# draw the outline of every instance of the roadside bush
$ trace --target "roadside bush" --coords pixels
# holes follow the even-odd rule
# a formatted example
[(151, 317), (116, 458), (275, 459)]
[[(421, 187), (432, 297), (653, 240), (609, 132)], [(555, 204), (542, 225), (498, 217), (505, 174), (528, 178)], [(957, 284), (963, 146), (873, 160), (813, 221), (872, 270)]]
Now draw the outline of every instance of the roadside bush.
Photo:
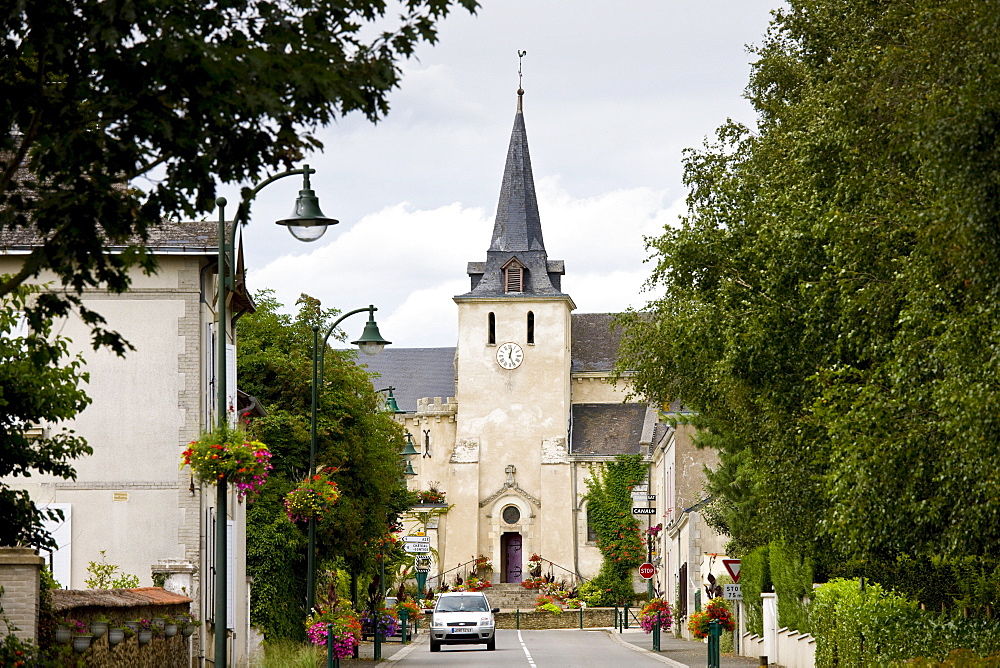
[(810, 560), (803, 558), (782, 539), (769, 544), (769, 571), (777, 598), (778, 626), (806, 633), (811, 632), (808, 609), (813, 590), (813, 568)]
[(763, 635), (763, 610), (760, 593), (772, 591), (769, 554), (769, 546), (765, 545), (753, 550), (741, 560), (740, 583), (742, 587), (747, 632)]
[(940, 662), (954, 649), (968, 649), (978, 657), (1000, 653), (1000, 621), (979, 617), (965, 619), (959, 614), (945, 614), (920, 610), (917, 602), (874, 583), (868, 584), (862, 592), (859, 580), (837, 579), (816, 588), (810, 611), (810, 621), (816, 641), (816, 667), (858, 668), (898, 665), (917, 656)]

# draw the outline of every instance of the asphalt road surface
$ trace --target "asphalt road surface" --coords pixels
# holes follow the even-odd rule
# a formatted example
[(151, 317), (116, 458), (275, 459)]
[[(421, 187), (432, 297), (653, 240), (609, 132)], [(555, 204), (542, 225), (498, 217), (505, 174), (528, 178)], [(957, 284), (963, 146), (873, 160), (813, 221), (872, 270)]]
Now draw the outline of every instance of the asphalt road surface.
[(428, 643), (422, 643), (404, 658), (395, 663), (401, 668), (432, 667), (460, 668), (465, 667), (485, 668), (502, 667), (535, 668), (591, 668), (605, 666), (620, 668), (665, 667), (663, 663), (614, 642), (605, 631), (569, 630), (522, 631), (501, 629), (496, 632), (496, 651), (486, 651), (485, 645), (444, 645), (439, 652), (431, 654)]

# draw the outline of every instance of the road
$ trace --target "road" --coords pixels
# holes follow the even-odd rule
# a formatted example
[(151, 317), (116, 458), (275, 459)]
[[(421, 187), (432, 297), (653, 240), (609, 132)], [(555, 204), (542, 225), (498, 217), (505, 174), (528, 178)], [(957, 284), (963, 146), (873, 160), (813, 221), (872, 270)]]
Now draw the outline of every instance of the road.
[(533, 631), (497, 630), (496, 651), (488, 652), (483, 645), (461, 645), (443, 646), (440, 652), (431, 654), (427, 643), (423, 643), (396, 664), (399, 668), (438, 667), (456, 668), (469, 667), (482, 668), (505, 667), (532, 668), (593, 668), (597, 666), (612, 666), (634, 668), (651, 667), (664, 668), (664, 663), (614, 642), (605, 631), (555, 630)]

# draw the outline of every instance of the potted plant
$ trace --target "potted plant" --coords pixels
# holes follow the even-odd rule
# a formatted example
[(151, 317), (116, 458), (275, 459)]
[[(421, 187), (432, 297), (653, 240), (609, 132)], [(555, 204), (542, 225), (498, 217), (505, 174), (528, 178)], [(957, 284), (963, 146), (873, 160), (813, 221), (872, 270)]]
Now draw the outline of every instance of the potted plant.
[(129, 620), (124, 622), (124, 626), (132, 631), (133, 635), (139, 632), (140, 626), (140, 620)]
[(95, 640), (103, 637), (108, 630), (108, 626), (110, 621), (105, 615), (99, 615), (90, 622), (90, 630)]
[(487, 574), (493, 572), (493, 563), (489, 558), (481, 554), (475, 558), (474, 564), (476, 572), (484, 579), (489, 579)]
[(131, 627), (125, 626), (121, 626), (119, 627), (113, 627), (108, 630), (108, 639), (109, 647), (112, 648), (116, 646), (128, 638), (136, 634)]
[(306, 632), (311, 643), (315, 645), (326, 645), (328, 635), (333, 634), (333, 651), (336, 658), (347, 658), (353, 655), (354, 648), (358, 645), (361, 639), (362, 627), (360, 620), (349, 607), (341, 607), (336, 605), (331, 609), (321, 609), (314, 612), (306, 621)]
[(673, 621), (670, 607), (667, 601), (658, 598), (654, 598), (645, 605), (642, 609), (639, 616), (640, 625), (647, 634), (651, 632), (658, 621), (661, 630), (666, 630), (670, 629)]
[(330, 475), (336, 472), (337, 468), (330, 468), (312, 476), (299, 483), (296, 488), (287, 494), (284, 501), (287, 516), (293, 522), (306, 522), (311, 519), (318, 520), (328, 512), (340, 497), (340, 492), (336, 483), (330, 479)]
[(273, 467), (270, 462), (271, 454), (263, 443), (250, 439), (241, 429), (223, 428), (211, 433), (204, 434), (197, 440), (190, 443), (188, 448), (182, 454), (182, 466), (189, 466), (193, 474), (202, 484), (216, 484), (221, 478), (234, 485), (240, 498), (254, 495), (259, 492)]
[(72, 644), (74, 651), (81, 653), (87, 650), (90, 646), (94, 637), (91, 633), (88, 624), (80, 620), (69, 618), (64, 620), (64, 623), (69, 629), (72, 634)]
[(534, 578), (538, 578), (541, 576), (542, 564), (542, 558), (537, 553), (533, 553), (528, 560), (528, 570), (530, 575)]
[(170, 615), (164, 615), (164, 623), (163, 632), (165, 637), (174, 637), (178, 631), (178, 623), (176, 618)]
[(197, 628), (199, 621), (188, 613), (183, 613), (179, 616), (182, 620), (178, 622), (179, 624), (182, 636), (186, 638), (191, 636)]
[(438, 489), (435, 483), (430, 483), (428, 490), (420, 490), (418, 493), (418, 499), (421, 504), (444, 504), (446, 499), (445, 492)]
[(688, 624), (688, 628), (697, 639), (707, 638), (712, 620), (717, 620), (725, 631), (730, 632), (734, 630), (735, 625), (724, 598), (719, 597), (711, 600), (704, 609), (691, 615)]
[(151, 642), (153, 635), (153, 625), (152, 620), (144, 618), (140, 620), (139, 619), (137, 637), (139, 646), (145, 646)]
[(56, 625), (54, 632), (54, 638), (56, 642), (62, 644), (69, 643), (73, 638), (72, 623), (76, 620), (64, 619)]

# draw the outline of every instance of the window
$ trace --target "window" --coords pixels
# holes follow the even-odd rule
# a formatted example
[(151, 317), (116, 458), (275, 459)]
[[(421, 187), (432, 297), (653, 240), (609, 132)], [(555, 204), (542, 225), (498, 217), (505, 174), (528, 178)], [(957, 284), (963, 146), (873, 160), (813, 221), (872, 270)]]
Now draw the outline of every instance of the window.
[(519, 262), (516, 258), (512, 258), (503, 266), (504, 278), (504, 291), (508, 293), (515, 292), (523, 292), (524, 274), (524, 265)]
[(589, 504), (586, 511), (587, 533), (587, 543), (596, 543), (598, 539), (597, 534), (590, 511)]
[(529, 311), (527, 315), (527, 327), (526, 340), (527, 344), (535, 344), (534, 335), (534, 327), (535, 323), (534, 316), (533, 312)]
[(496, 322), (495, 315), (492, 311), (488, 315), (488, 345), (495, 345), (496, 341)]
[(502, 509), (502, 517), (505, 523), (510, 525), (517, 524), (520, 520), (521, 516), (519, 508), (513, 505), (509, 505)]

